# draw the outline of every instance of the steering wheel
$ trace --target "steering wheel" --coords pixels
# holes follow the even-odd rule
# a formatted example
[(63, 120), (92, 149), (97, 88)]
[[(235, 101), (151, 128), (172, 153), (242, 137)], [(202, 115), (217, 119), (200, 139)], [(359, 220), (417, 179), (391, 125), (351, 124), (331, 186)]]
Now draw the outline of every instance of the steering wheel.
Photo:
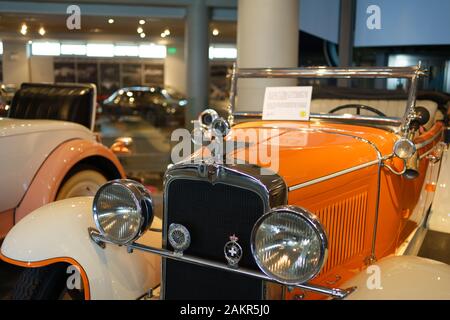
[(331, 113), (335, 113), (343, 109), (356, 109), (357, 115), (360, 115), (361, 109), (369, 111), (376, 114), (377, 115), (383, 117), (387, 117), (384, 113), (378, 110), (373, 107), (365, 105), (357, 104), (348, 104), (340, 106), (339, 106), (328, 112)]

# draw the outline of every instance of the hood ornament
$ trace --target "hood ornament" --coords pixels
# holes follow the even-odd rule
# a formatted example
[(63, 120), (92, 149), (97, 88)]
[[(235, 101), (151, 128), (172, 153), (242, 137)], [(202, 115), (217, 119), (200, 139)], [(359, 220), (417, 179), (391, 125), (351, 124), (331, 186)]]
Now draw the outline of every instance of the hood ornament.
[(224, 254), (230, 268), (238, 268), (238, 264), (242, 257), (243, 252), (242, 248), (238, 242), (237, 243), (238, 239), (239, 238), (234, 235), (233, 235), (229, 237), (230, 241), (227, 242), (224, 247)]

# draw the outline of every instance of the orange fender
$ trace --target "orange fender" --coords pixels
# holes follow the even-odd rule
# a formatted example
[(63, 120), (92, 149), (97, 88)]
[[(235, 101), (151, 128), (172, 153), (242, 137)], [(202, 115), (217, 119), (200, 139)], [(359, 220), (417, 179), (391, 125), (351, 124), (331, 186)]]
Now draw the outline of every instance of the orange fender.
[[(41, 166), (35, 176), (26, 193), (15, 211), (15, 224), (30, 212), (50, 202), (54, 201), (60, 186), (66, 176), (73, 167), (82, 161), (88, 161), (92, 160), (93, 164), (108, 174), (107, 178), (111, 179), (120, 178), (125, 178), (125, 173), (123, 168), (116, 156), (105, 146), (95, 141), (77, 139), (65, 142), (57, 147), (47, 158)], [(101, 166), (108, 163), (109, 169)]]

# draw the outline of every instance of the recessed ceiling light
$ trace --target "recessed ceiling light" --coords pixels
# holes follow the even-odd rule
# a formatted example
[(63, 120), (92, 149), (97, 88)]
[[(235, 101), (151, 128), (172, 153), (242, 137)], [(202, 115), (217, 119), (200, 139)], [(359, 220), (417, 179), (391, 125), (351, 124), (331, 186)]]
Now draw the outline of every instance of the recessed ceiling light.
[(171, 34), (169, 29), (165, 29), (164, 32), (165, 35), (168, 36)]
[(138, 27), (137, 30), (138, 33), (142, 33), (143, 32), (143, 28), (142, 27)]
[(22, 35), (26, 35), (27, 33), (28, 28), (26, 24), (24, 22), (21, 26), (20, 32)]
[(109, 20), (108, 18), (108, 23), (111, 24), (115, 23), (114, 22), (114, 19), (110, 18)]
[(38, 31), (38, 33), (42, 36), (44, 36), (46, 33), (46, 31), (44, 27), (40, 27)]
[(146, 22), (146, 21), (142, 19), (138, 21), (140, 22), (139, 23), (140, 25), (144, 25)]
[(214, 28), (212, 31), (212, 35), (214, 36), (218, 36), (220, 32), (219, 31), (217, 28)]
[(141, 34), (140, 32), (140, 37), (143, 38), (145, 38), (146, 34), (142, 32)]
[(166, 36), (166, 35), (163, 31), (161, 34), (162, 39), (163, 38), (167, 37)]

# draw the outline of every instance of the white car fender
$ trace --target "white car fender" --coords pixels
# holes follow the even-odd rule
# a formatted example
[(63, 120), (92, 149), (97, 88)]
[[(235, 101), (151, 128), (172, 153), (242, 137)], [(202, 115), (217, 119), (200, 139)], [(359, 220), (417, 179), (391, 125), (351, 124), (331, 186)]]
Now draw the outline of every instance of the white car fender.
[(428, 228), (431, 230), (445, 233), (450, 234), (450, 158), (449, 151), (447, 148), (443, 153), (441, 167), (438, 180), (436, 186), (435, 194), (429, 217), (428, 224)]
[[(126, 247), (121, 247), (109, 244), (103, 249), (91, 240), (88, 231), (88, 227), (95, 227), (92, 215), (92, 197), (78, 197), (50, 203), (34, 211), (21, 220), (8, 234), (1, 247), (1, 254), (6, 261), (24, 266), (36, 267), (61, 261), (68, 262), (74, 262), (80, 267), (83, 278), (83, 283), (90, 287), (84, 297), (92, 299), (134, 299), (138, 298), (160, 283), (160, 272), (161, 260), (159, 256), (137, 251), (128, 254)], [(161, 248), (161, 233), (148, 231), (139, 239), (139, 243)], [(152, 227), (161, 229), (161, 220), (155, 216)]]
[(376, 263), (370, 266), (342, 285), (342, 288), (356, 287), (355, 291), (345, 299), (358, 300), (445, 300), (450, 299), (450, 266), (440, 262), (415, 256), (406, 256), (390, 256), (382, 259)]

